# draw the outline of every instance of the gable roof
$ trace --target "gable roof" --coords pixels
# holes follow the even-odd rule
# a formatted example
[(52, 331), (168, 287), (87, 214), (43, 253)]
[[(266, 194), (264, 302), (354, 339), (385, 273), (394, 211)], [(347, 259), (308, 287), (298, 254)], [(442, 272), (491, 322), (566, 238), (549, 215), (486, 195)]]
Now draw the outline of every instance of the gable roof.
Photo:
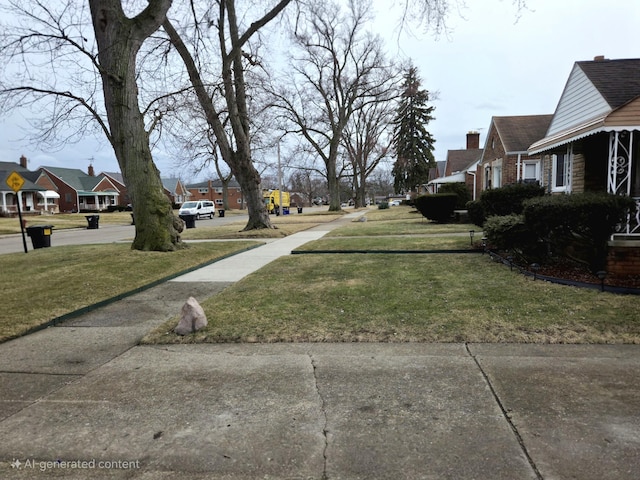
[(25, 181), (20, 191), (44, 191), (47, 190), (34, 183), (35, 179), (37, 179), (37, 172), (34, 177), (34, 173), (17, 163), (13, 162), (0, 162), (0, 191), (10, 191), (9, 187), (6, 182), (7, 179), (12, 172), (16, 172), (22, 176)]
[(584, 61), (575, 62), (577, 64), (608, 104), (611, 110), (618, 108), (640, 95), (640, 59), (622, 59), (612, 60), (602, 59), (604, 60)]
[(101, 175), (104, 175), (117, 182), (124, 186), (125, 185), (123, 175), (119, 172), (101, 172)]
[(459, 150), (449, 150), (447, 154), (446, 166), (444, 174), (453, 174), (457, 172), (464, 171), (470, 166), (480, 159), (483, 151), (482, 149), (463, 149)]
[(492, 122), (498, 134), (507, 154), (522, 153), (526, 152), (531, 144), (545, 137), (545, 135), (553, 117), (552, 113), (547, 115), (504, 116), (496, 116), (492, 118)]
[(101, 175), (95, 176), (91, 176), (79, 169), (75, 169), (56, 167), (49, 167), (43, 166), (42, 169), (50, 173), (69, 185), (77, 191), (92, 191), (100, 182), (105, 177)]
[(161, 181), (163, 186), (165, 190), (172, 194), (175, 194), (177, 190), (177, 187), (180, 181), (178, 178), (161, 178)]
[[(544, 138), (530, 145), (528, 154), (533, 154), (564, 145), (580, 138), (600, 132), (624, 129), (624, 125), (606, 126), (606, 119), (613, 112), (640, 97), (640, 59), (623, 59), (617, 60), (595, 59), (597, 60), (575, 62), (560, 99), (548, 130)], [(629, 126), (640, 126), (640, 118), (635, 118)]]

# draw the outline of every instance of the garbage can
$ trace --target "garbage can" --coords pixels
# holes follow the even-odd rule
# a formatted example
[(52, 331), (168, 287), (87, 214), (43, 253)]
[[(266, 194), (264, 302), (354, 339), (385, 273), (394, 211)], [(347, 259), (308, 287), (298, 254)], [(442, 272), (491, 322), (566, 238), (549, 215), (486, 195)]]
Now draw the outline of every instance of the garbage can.
[(219, 217), (224, 217), (225, 215), (225, 210), (223, 209), (219, 209), (221, 210), (218, 210)]
[(88, 220), (88, 225), (87, 229), (98, 229), (99, 227), (99, 215), (90, 215), (84, 217)]
[(289, 207), (283, 206), (283, 215), (287, 215), (291, 212), (290, 211)]
[(196, 217), (196, 215), (185, 215), (179, 215), (179, 217), (185, 222), (185, 226), (187, 229), (196, 227), (195, 223)]
[(50, 247), (51, 245), (51, 237), (53, 226), (49, 225), (34, 225), (26, 228), (27, 234), (31, 238), (33, 247), (34, 249)]
[(303, 207), (297, 207), (297, 213), (301, 214), (302, 212), (303, 214)]

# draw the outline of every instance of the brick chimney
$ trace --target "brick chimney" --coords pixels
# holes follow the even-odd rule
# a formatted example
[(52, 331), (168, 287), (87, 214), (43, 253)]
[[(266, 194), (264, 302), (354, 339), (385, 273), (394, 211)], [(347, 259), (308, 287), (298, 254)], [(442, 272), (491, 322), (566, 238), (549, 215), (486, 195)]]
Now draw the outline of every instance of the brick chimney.
[(94, 169), (93, 165), (91, 163), (88, 168), (88, 175), (92, 177), (94, 177), (95, 176)]
[(26, 156), (22, 155), (20, 158), (20, 166), (26, 169), (28, 161)]
[(471, 131), (467, 133), (467, 144), (466, 146), (467, 150), (474, 149), (479, 149), (480, 147), (480, 143), (479, 141), (480, 137), (480, 133), (475, 131)]
[(593, 60), (597, 62), (599, 62), (607, 60), (605, 56), (603, 55), (597, 55), (599, 56), (595, 56)]

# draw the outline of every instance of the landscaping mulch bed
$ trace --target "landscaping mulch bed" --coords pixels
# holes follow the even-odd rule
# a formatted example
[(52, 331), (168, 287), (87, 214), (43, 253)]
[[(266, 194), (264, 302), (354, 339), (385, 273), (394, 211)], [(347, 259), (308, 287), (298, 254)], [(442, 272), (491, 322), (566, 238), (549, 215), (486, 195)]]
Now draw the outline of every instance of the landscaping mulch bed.
[[(600, 285), (601, 281), (596, 275), (592, 273), (586, 265), (582, 265), (565, 258), (557, 258), (551, 263), (545, 264), (541, 264), (537, 274), (541, 276), (561, 279), (578, 282)], [(607, 275), (604, 280), (604, 285), (614, 287), (619, 287), (636, 289), (640, 289), (640, 275), (620, 276), (613, 276)], [(507, 258), (508, 254), (504, 252), (496, 252), (503, 260)], [(530, 266), (525, 267), (519, 266), (523, 269), (533, 273)]]

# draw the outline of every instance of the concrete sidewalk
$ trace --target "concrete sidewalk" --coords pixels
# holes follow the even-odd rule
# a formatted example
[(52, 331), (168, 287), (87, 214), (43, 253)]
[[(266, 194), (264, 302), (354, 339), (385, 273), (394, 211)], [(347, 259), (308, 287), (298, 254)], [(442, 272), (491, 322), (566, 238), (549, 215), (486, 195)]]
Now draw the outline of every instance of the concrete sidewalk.
[(327, 479), (638, 479), (640, 470), (640, 346), (409, 344), (248, 344), (137, 346), (139, 339), (153, 327), (176, 315), (188, 294), (202, 300), (300, 244), (325, 234), (335, 223), (278, 240), (53, 327), (0, 345), (0, 478), (233, 479)]

